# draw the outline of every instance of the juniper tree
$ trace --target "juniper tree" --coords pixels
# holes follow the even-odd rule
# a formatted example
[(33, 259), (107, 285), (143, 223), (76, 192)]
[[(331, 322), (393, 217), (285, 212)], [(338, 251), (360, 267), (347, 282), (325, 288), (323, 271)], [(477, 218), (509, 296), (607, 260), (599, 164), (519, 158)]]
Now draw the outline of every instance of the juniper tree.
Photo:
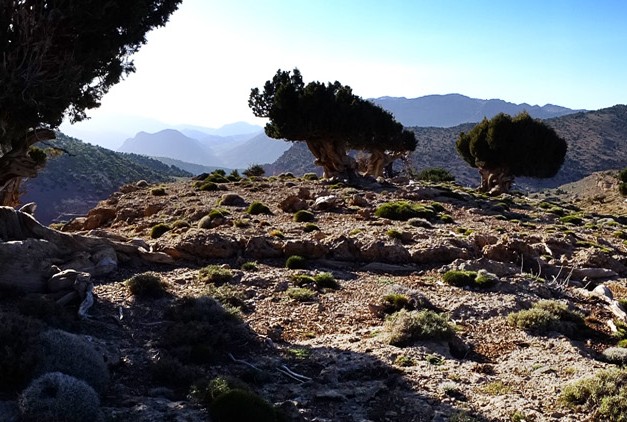
[(316, 159), (315, 163), (323, 167), (325, 177), (337, 176), (348, 179), (355, 174), (356, 162), (347, 153), (350, 149), (370, 151), (370, 158), (367, 173), (374, 176), (382, 176), (383, 168), (397, 157), (416, 148), (416, 140), (413, 132), (405, 130), (401, 124), (395, 121), (392, 115), (378, 106), (355, 95), (350, 87), (337, 82), (323, 84), (316, 81), (305, 84), (298, 68), (291, 72), (278, 70), (273, 79), (266, 82), (262, 90), (253, 87), (249, 99), (249, 105), (256, 117), (270, 118), (264, 129), (268, 137), (305, 142)]
[(14, 205), (21, 180), (26, 177), (34, 177), (45, 161), (45, 156), (38, 150), (32, 148), (36, 143), (55, 138), (54, 130), (66, 116), (73, 122), (85, 119), (85, 110), (97, 107), (103, 95), (126, 75), (135, 70), (131, 57), (146, 41), (145, 35), (151, 29), (164, 25), (182, 0), (0, 0), (0, 110), (0, 205)]
[(481, 176), (481, 191), (497, 194), (509, 191), (515, 177), (549, 178), (554, 176), (559, 170), (563, 164), (567, 148), (567, 142), (558, 136), (554, 130), (541, 121), (530, 117), (528, 113), (524, 112), (514, 117), (501, 113), (489, 120), (485, 118), (467, 133), (462, 132), (457, 139), (456, 148), (461, 157), (473, 167), (478, 168)]

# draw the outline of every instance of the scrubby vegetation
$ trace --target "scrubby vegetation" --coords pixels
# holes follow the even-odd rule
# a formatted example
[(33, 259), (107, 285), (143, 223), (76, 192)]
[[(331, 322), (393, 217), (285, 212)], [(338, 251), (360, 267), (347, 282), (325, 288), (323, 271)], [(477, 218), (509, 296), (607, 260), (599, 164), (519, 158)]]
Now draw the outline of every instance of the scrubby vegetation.
[(592, 414), (596, 420), (619, 421), (623, 421), (627, 419), (627, 370), (623, 369), (602, 370), (594, 376), (586, 378), (568, 385), (563, 390), (560, 397), (566, 403), (572, 406), (581, 407)]
[(386, 341), (393, 345), (400, 346), (406, 346), (417, 340), (438, 340), (447, 339), (453, 336), (454, 330), (447, 317), (430, 310), (413, 311), (401, 310), (387, 317), (385, 321), (385, 337)]
[(481, 271), (477, 272), (473, 271), (449, 270), (443, 276), (443, 281), (448, 284), (459, 287), (477, 287), (484, 288), (493, 286), (497, 280), (496, 276), (490, 274), (485, 271)]
[(314, 213), (311, 212), (306, 210), (300, 210), (295, 213), (294, 212), (293, 220), (296, 222), (310, 222), (314, 221), (315, 217)]
[(159, 223), (151, 228), (150, 235), (151, 238), (155, 239), (160, 237), (164, 234), (172, 229), (171, 226), (165, 223)]
[(166, 293), (166, 285), (159, 274), (150, 272), (138, 274), (128, 279), (125, 283), (130, 293), (136, 297), (145, 298), (156, 298), (164, 296)]
[(269, 207), (262, 203), (258, 201), (253, 201), (249, 206), (246, 211), (246, 212), (251, 215), (255, 215), (264, 214), (271, 215), (273, 214)]
[(454, 181), (455, 177), (447, 170), (442, 168), (436, 167), (432, 167), (434, 168), (429, 168), (419, 171), (415, 177), (416, 180), (420, 180), (432, 182), (445, 182)]
[(546, 334), (551, 331), (557, 331), (568, 336), (574, 336), (582, 333), (586, 328), (585, 323), (582, 316), (578, 313), (569, 309), (568, 304), (554, 300), (542, 300), (537, 302), (529, 309), (511, 313), (508, 317), (508, 321), (510, 325), (529, 331), (535, 334)]
[(218, 265), (209, 265), (199, 270), (198, 276), (198, 280), (204, 283), (209, 283), (219, 285), (226, 283), (232, 280), (233, 276), (233, 272), (229, 269)]
[(406, 201), (393, 201), (395, 202), (390, 202), (380, 205), (375, 211), (375, 215), (378, 217), (394, 220), (406, 221), (412, 218), (421, 218), (430, 219), (436, 217), (436, 212), (432, 207), (416, 204)]
[(285, 267), (289, 269), (303, 269), (307, 267), (307, 261), (304, 257), (296, 255), (291, 255), (293, 256), (288, 257), (285, 264)]

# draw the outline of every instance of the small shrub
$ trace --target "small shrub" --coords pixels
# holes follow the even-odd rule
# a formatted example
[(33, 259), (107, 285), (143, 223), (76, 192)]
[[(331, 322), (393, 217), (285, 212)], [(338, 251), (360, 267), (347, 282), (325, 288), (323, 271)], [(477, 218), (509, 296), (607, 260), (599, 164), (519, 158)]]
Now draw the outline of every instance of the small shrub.
[(609, 362), (614, 364), (623, 365), (627, 364), (627, 348), (621, 347), (609, 347), (602, 352), (603, 357)]
[(307, 261), (304, 257), (297, 255), (293, 255), (289, 257), (288, 257), (285, 264), (285, 267), (289, 269), (305, 269), (307, 266)]
[(225, 393), (221, 394), (214, 400), (209, 408), (210, 414), (213, 420), (220, 422), (252, 421), (261, 422), (276, 422), (279, 420), (276, 412), (273, 406), (259, 396), (249, 391), (238, 389), (233, 389)]
[(481, 387), (481, 391), (487, 394), (494, 396), (505, 395), (511, 391), (511, 387), (506, 384), (503, 381), (497, 380), (488, 383)]
[(315, 217), (315, 216), (312, 212), (305, 210), (300, 210), (293, 214), (293, 221), (298, 222), (310, 222), (314, 221)]
[(84, 381), (101, 394), (105, 391), (109, 381), (109, 371), (102, 354), (96, 350), (92, 344), (80, 336), (56, 329), (41, 332), (38, 341), (38, 349), (40, 353), (40, 358), (35, 369), (35, 374), (41, 374), (57, 371), (75, 377)]
[(420, 218), (431, 219), (436, 216), (436, 212), (430, 207), (411, 203), (407, 201), (396, 201), (382, 204), (375, 211), (375, 215), (378, 217), (385, 218), (393, 220), (406, 221), (412, 218)]
[(32, 382), (20, 395), (18, 405), (22, 421), (28, 422), (51, 421), (79, 422), (103, 420), (100, 410), (100, 400), (98, 394), (88, 384), (81, 380), (60, 372), (52, 372), (43, 375)]
[(557, 331), (569, 337), (586, 330), (585, 324), (581, 315), (568, 309), (567, 304), (553, 300), (541, 300), (535, 304), (531, 309), (511, 313), (508, 317), (508, 323), (513, 326), (538, 334), (545, 334), (551, 331)]
[(151, 238), (156, 239), (160, 237), (167, 232), (171, 230), (171, 227), (167, 224), (163, 223), (159, 223), (151, 228), (150, 235)]
[(321, 289), (323, 288), (334, 289), (339, 289), (340, 285), (339, 284), (331, 273), (319, 273), (314, 276), (314, 282), (317, 287)]
[(305, 180), (312, 181), (318, 180), (319, 178), (317, 174), (315, 173), (306, 173), (301, 177)]
[(430, 310), (412, 311), (408, 311), (403, 309), (398, 312), (387, 317), (384, 326), (386, 333), (386, 339), (390, 344), (398, 346), (405, 346), (416, 340), (438, 340), (451, 338), (454, 333), (453, 328), (446, 317)]
[(621, 182), (619, 185), (619, 193), (624, 196), (627, 196), (627, 182)]
[(16, 392), (22, 389), (31, 378), (36, 364), (39, 358), (37, 351), (37, 339), (44, 326), (40, 321), (11, 312), (0, 312), (0, 348), (0, 391)]
[(389, 238), (398, 240), (402, 240), (403, 236), (403, 233), (395, 229), (388, 229), (386, 232), (386, 234)]
[(191, 227), (190, 223), (188, 221), (182, 220), (176, 220), (176, 221), (172, 223), (172, 228), (176, 229), (177, 228), (187, 228)]
[(149, 370), (154, 381), (169, 386), (176, 388), (185, 388), (191, 385), (195, 380), (199, 378), (200, 374), (199, 370), (193, 366), (184, 364), (178, 359), (166, 353), (160, 353), (159, 358), (150, 365)]
[(204, 183), (228, 183), (230, 180), (223, 174), (217, 173), (215, 170), (213, 173), (208, 176), (204, 179)]
[(209, 381), (205, 380), (197, 381), (190, 389), (190, 396), (197, 402), (204, 406), (210, 406), (218, 397), (235, 389), (244, 390), (248, 390), (248, 386), (243, 382), (236, 378), (222, 376), (218, 376)]
[(560, 221), (565, 224), (569, 224), (578, 226), (582, 225), (584, 221), (582, 217), (580, 215), (574, 214), (570, 214), (564, 216), (560, 218)]
[(320, 230), (318, 226), (317, 225), (312, 223), (308, 223), (303, 227), (303, 231), (307, 233), (313, 232), (314, 231), (318, 231)]
[(282, 239), (285, 237), (282, 231), (277, 229), (272, 229), (268, 234), (272, 237), (274, 237)]
[(258, 268), (257, 263), (250, 261), (243, 263), (240, 268), (244, 271), (250, 272), (254, 272), (258, 271)]
[(494, 285), (496, 277), (484, 271), (478, 272), (473, 271), (449, 270), (443, 276), (443, 281), (448, 284), (459, 287), (463, 287), (467, 286), (472, 287), (480, 287), (485, 288)]
[(260, 177), (264, 175), (265, 171), (261, 165), (257, 164), (253, 164), (243, 171), (243, 174), (248, 177)]
[(445, 169), (436, 167), (434, 168), (428, 168), (421, 171), (415, 176), (416, 180), (420, 180), (432, 182), (436, 183), (439, 182), (443, 182), (454, 181), (455, 177), (448, 171)]
[(251, 215), (257, 215), (262, 214), (271, 215), (273, 214), (269, 208), (269, 207), (258, 201), (253, 201), (246, 210), (246, 214), (247, 213)]
[(414, 306), (411, 304), (411, 300), (409, 296), (404, 294), (398, 293), (391, 293), (384, 296), (381, 301), (381, 306), (383, 306), (383, 312), (386, 314), (391, 314), (399, 311), (403, 309), (408, 310), (413, 310)]
[(200, 182), (197, 186), (197, 190), (202, 191), (214, 191), (219, 190), (219, 188), (217, 184), (213, 182), (209, 181), (207, 182)]
[(405, 355), (399, 355), (394, 361), (394, 365), (401, 367), (410, 367), (415, 365), (416, 363), (414, 359)]
[(592, 413), (593, 420), (623, 421), (627, 419), (627, 370), (623, 369), (612, 369), (600, 371), (594, 376), (582, 379), (566, 386), (560, 396), (560, 400), (573, 407), (580, 407), (587, 411)]
[(296, 274), (292, 275), (291, 280), (296, 287), (302, 287), (307, 285), (311, 286), (315, 286), (315, 281), (314, 277), (306, 274)]
[(152, 196), (163, 196), (167, 195), (165, 188), (161, 187), (154, 187), (156, 188), (152, 188), (150, 192)]
[(233, 225), (236, 227), (241, 228), (249, 227), (250, 225), (250, 220), (245, 218), (243, 219), (237, 219), (233, 221)]
[(292, 299), (299, 302), (305, 302), (312, 301), (315, 296), (315, 292), (311, 290), (306, 288), (296, 287), (289, 287), (286, 292), (287, 296)]
[(220, 285), (228, 282), (232, 280), (233, 276), (232, 271), (227, 268), (222, 267), (217, 265), (209, 265), (199, 270), (198, 279), (200, 282), (207, 283), (211, 283), (216, 285)]
[(439, 219), (442, 223), (449, 224), (454, 223), (454, 220), (452, 216), (448, 214), (442, 213), (441, 213), (437, 215)]
[(159, 275), (151, 272), (140, 274), (138, 274), (125, 281), (125, 284), (131, 294), (138, 297), (145, 298), (156, 298), (164, 296), (166, 292), (165, 289), (165, 284)]
[(230, 180), (228, 181), (237, 181), (241, 180), (241, 177), (237, 169), (235, 169), (231, 171), (231, 173), (226, 177)]

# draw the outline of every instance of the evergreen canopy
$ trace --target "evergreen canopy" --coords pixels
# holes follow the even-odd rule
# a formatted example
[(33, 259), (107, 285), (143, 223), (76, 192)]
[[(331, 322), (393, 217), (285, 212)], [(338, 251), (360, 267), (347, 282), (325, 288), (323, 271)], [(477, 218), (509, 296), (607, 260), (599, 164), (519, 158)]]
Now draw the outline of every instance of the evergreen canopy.
[(325, 159), (325, 154), (317, 154), (322, 144), (330, 154), (332, 147), (341, 157), (347, 149), (371, 151), (388, 151), (401, 152), (414, 150), (417, 144), (414, 133), (406, 130), (395, 120), (392, 115), (378, 106), (353, 94), (352, 89), (338, 82), (324, 84), (316, 81), (305, 84), (298, 68), (291, 72), (279, 70), (272, 79), (266, 82), (262, 91), (258, 88), (252, 88), (249, 100), (249, 105), (256, 117), (270, 118), (264, 129), (269, 137), (294, 141), (305, 141), (323, 167), (341, 167), (337, 159), (334, 166)]
[(37, 141), (54, 137), (52, 130), (40, 131), (44, 135), (30, 129), (49, 129), (57, 127), (66, 115), (72, 122), (85, 119), (85, 110), (99, 106), (102, 96), (128, 73), (135, 70), (130, 58), (146, 41), (145, 35), (151, 29), (164, 25), (170, 16), (178, 7), (180, 0), (0, 0), (0, 50), (2, 54), (0, 61), (0, 100), (0, 205), (4, 202), (1, 197), (12, 178), (34, 176), (36, 164), (29, 158), (28, 148)]
[(541, 121), (530, 117), (528, 113), (524, 112), (514, 117), (501, 113), (489, 120), (485, 119), (466, 133), (460, 133), (456, 145), (457, 150), (464, 160), (472, 166), (482, 169), (502, 169), (512, 176), (543, 178), (553, 177), (559, 170), (563, 164), (567, 148), (567, 144), (565, 140), (558, 136), (554, 130)]

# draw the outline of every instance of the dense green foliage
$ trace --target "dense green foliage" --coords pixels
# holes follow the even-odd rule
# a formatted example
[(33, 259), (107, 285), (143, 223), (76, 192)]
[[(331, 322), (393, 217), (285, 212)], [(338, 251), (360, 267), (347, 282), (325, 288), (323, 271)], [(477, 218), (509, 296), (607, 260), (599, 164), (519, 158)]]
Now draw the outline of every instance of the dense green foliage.
[(567, 142), (558, 136), (554, 130), (539, 120), (533, 119), (526, 113), (522, 113), (514, 117), (501, 113), (489, 120), (485, 119), (466, 133), (462, 132), (459, 136), (456, 145), (457, 151), (465, 161), (473, 167), (492, 169), (501, 168), (507, 169), (509, 174), (516, 176), (522, 176), (540, 178), (546, 178), (554, 176), (563, 164), (567, 148)]
[(380, 107), (353, 94), (352, 89), (338, 82), (324, 84), (316, 81), (305, 84), (298, 68), (294, 72), (278, 70), (273, 79), (266, 82), (262, 90), (253, 87), (249, 99), (249, 105), (256, 117), (270, 118), (265, 127), (266, 134), (273, 138), (307, 142), (308, 146), (324, 166), (338, 164), (338, 157), (326, 157), (322, 154), (316, 154), (320, 144), (333, 145), (339, 155), (345, 155), (345, 151), (349, 149), (372, 151), (410, 151), (416, 148), (416, 140), (413, 133), (404, 129), (400, 123), (396, 122), (391, 114)]
[[(25, 1), (3, 0), (0, 4), (0, 49), (2, 56), (0, 63), (0, 147), (0, 185), (11, 182), (20, 177), (31, 177), (40, 166), (40, 157), (28, 156), (29, 147), (43, 138), (34, 129), (58, 128), (65, 116), (72, 121), (84, 120), (86, 110), (98, 107), (102, 96), (125, 76), (135, 70), (131, 57), (146, 41), (146, 33), (154, 28), (165, 25), (169, 17), (178, 7), (181, 0), (109, 0)], [(44, 139), (51, 139), (52, 133), (46, 132)]]
[(423, 218), (427, 219), (436, 217), (436, 211), (430, 206), (425, 206), (401, 200), (402, 201), (395, 201), (382, 204), (375, 209), (375, 214), (377, 217), (386, 218), (393, 220), (407, 221), (411, 218)]
[(415, 176), (415, 180), (420, 180), (432, 182), (441, 182), (454, 181), (455, 177), (447, 170), (442, 168), (436, 167), (431, 167), (433, 168), (428, 168), (421, 171)]
[(595, 376), (584, 378), (566, 386), (563, 390), (560, 397), (563, 402), (574, 406), (580, 406), (592, 412), (593, 420), (622, 421), (627, 420), (627, 371), (624, 369), (610, 369), (598, 372)]

